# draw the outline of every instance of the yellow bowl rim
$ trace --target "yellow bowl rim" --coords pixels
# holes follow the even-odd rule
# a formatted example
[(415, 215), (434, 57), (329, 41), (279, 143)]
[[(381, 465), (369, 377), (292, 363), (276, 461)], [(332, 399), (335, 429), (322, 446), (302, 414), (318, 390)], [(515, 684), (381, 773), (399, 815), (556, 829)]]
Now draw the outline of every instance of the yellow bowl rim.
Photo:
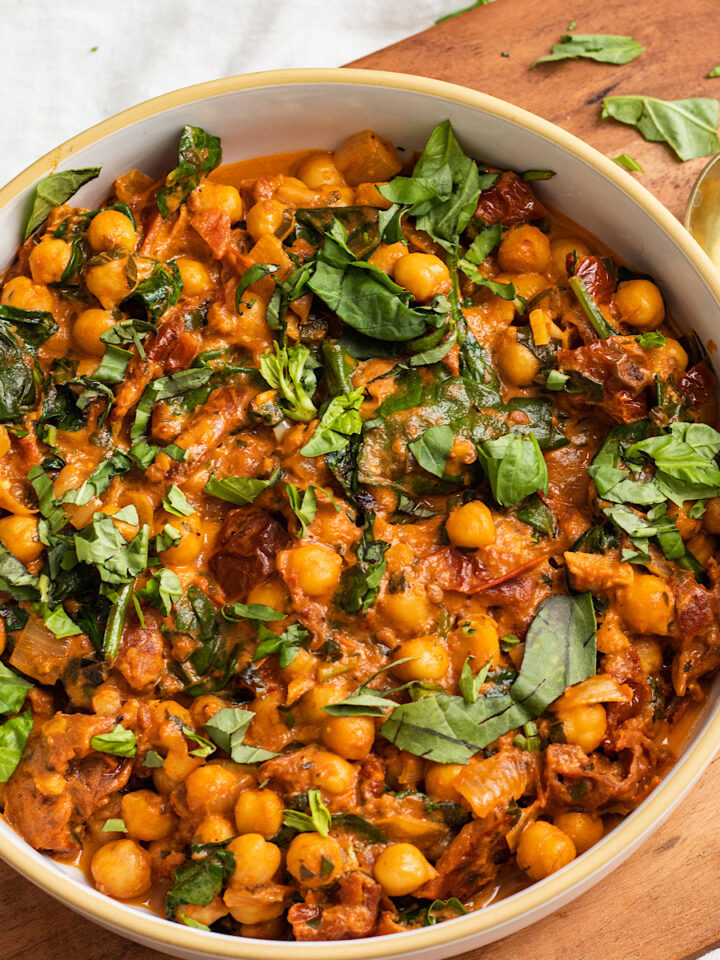
[[(558, 145), (611, 179), (656, 221), (689, 258), (720, 304), (720, 275), (702, 249), (666, 207), (628, 173), (591, 146), (556, 125), (510, 103), (460, 85), (407, 74), (348, 68), (274, 70), (221, 78), (175, 90), (133, 106), (75, 136), (42, 156), (0, 190), (0, 209), (74, 153), (131, 124), (185, 104), (243, 90), (289, 84), (349, 84), (389, 88), (425, 94), (473, 107), (513, 122)], [(594, 874), (603, 875), (630, 850), (639, 844), (678, 803), (710, 762), (720, 741), (720, 707), (705, 725), (707, 726), (651, 795), (595, 848), (550, 877), (492, 905), (444, 923), (402, 933), (358, 940), (330, 942), (292, 942), (292, 950), (311, 951), (315, 960), (378, 960), (441, 947), (517, 922), (503, 936), (527, 924), (530, 914), (546, 915), (549, 903), (563, 904), (592, 883)], [(35, 852), (29, 846), (0, 850), (1, 858), (41, 889), (82, 914), (132, 939), (207, 956), (253, 960), (286, 960), (289, 941), (255, 940), (201, 931), (125, 908), (125, 904), (66, 883), (62, 876), (53, 874), (35, 859)], [(460, 949), (470, 949), (473, 944), (465, 942)]]

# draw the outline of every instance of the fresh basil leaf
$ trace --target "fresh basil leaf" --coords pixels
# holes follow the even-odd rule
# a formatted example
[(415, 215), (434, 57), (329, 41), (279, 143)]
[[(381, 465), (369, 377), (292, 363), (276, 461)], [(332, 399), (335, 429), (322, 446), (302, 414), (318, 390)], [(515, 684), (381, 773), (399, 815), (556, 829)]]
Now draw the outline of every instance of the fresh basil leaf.
[(486, 258), (499, 244), (502, 237), (502, 226), (499, 222), (482, 230), (474, 239), (471, 245), (465, 254), (465, 258), (471, 263), (480, 265)]
[(222, 157), (221, 140), (196, 126), (185, 125), (180, 136), (178, 159), (178, 166), (167, 175), (164, 186), (158, 191), (157, 202), (158, 208), (163, 217), (167, 217), (176, 211), (192, 191), (198, 186), (203, 175), (208, 173), (220, 164)]
[(491, 280), (486, 278), (478, 268), (477, 266), (465, 258), (458, 260), (458, 268), (474, 283), (489, 290), (504, 300), (513, 300), (516, 296), (516, 292), (514, 284)]
[(178, 721), (182, 734), (190, 741), (197, 744), (197, 747), (189, 751), (190, 755), (204, 759), (214, 753), (216, 748), (214, 743), (199, 734), (192, 728), (178, 719)]
[(468, 705), (476, 702), (479, 696), (479, 692), (482, 685), (486, 682), (487, 676), (492, 665), (492, 658), (487, 662), (476, 675), (473, 675), (470, 663), (471, 657), (467, 657), (464, 663), (458, 685), (463, 698)]
[(132, 440), (138, 440), (146, 434), (150, 421), (153, 406), (155, 402), (173, 398), (205, 385), (214, 373), (210, 368), (191, 368), (159, 378), (153, 381), (145, 388), (136, 408), (136, 413), (130, 435)]
[(172, 484), (165, 495), (162, 499), (162, 505), (166, 511), (176, 516), (180, 517), (193, 515), (195, 512), (194, 508), (190, 506), (184, 494), (177, 485)]
[(128, 364), (132, 358), (132, 352), (112, 344), (107, 344), (101, 363), (93, 375), (96, 380), (108, 384), (119, 384), (124, 380)]
[(312, 399), (317, 383), (314, 371), (320, 364), (312, 357), (308, 348), (301, 344), (282, 347), (275, 341), (274, 350), (268, 350), (260, 356), (260, 371), (267, 384), (281, 393), (281, 405), (285, 414), (292, 419), (309, 423), (315, 416), (317, 411)]
[(83, 185), (99, 176), (102, 168), (87, 168), (57, 172), (51, 174), (39, 181), (35, 188), (32, 204), (22, 239), (26, 240), (47, 218), (54, 207), (62, 205)]
[(174, 870), (172, 883), (166, 895), (166, 916), (173, 921), (179, 908), (189, 904), (203, 906), (209, 905), (220, 893), (224, 884), (231, 878), (236, 866), (234, 854), (230, 850), (214, 849), (200, 859), (193, 860)]
[(655, 349), (664, 346), (667, 342), (667, 338), (662, 334), (657, 331), (651, 331), (646, 333), (635, 335), (636, 342), (646, 349)]
[(56, 637), (61, 638), (78, 635), (82, 633), (81, 629), (71, 620), (61, 604), (58, 605), (53, 608), (48, 603), (40, 602), (32, 605), (33, 611), (38, 613), (42, 619), (45, 625)]
[(357, 548), (357, 563), (342, 571), (335, 600), (347, 612), (352, 614), (365, 613), (377, 598), (381, 582), (386, 570), (387, 563), (384, 555), (391, 545), (383, 540), (377, 540), (373, 533), (374, 513), (366, 513), (362, 536)]
[(33, 688), (33, 684), (9, 669), (4, 664), (0, 663), (0, 714), (14, 714), (20, 711), (29, 691)]
[(317, 509), (316, 495), (313, 486), (311, 485), (301, 493), (292, 483), (286, 483), (285, 487), (291, 507), (301, 526), (297, 536), (301, 538), (305, 536), (307, 532), (307, 528), (311, 525), (316, 515)]
[(9, 719), (0, 726), (0, 783), (7, 783), (17, 767), (20, 761), (33, 725), (32, 711), (28, 709), (23, 713)]
[(142, 342), (149, 334), (157, 332), (157, 326), (149, 321), (138, 319), (130, 319), (116, 323), (99, 337), (103, 343), (111, 345), (132, 344), (137, 348), (139, 356), (144, 361), (147, 357)]
[(37, 347), (43, 343), (58, 330), (58, 326), (50, 312), (42, 311), (27, 310), (2, 303), (0, 307), (0, 320), (5, 321), (13, 327), (23, 342), (33, 347)]
[(248, 287), (262, 279), (266, 276), (274, 274), (280, 269), (278, 265), (262, 263), (254, 263), (243, 274), (240, 278), (237, 285), (235, 295), (235, 306), (238, 313), (243, 302), (243, 295)]
[(483, 441), (478, 448), (479, 461), (486, 472), (495, 500), (502, 506), (514, 506), (527, 496), (538, 491), (549, 492), (548, 475), (545, 460), (537, 440), (533, 434), (521, 435), (517, 433), (510, 433), (493, 440)]
[(332, 823), (332, 818), (329, 811), (322, 801), (320, 790), (316, 789), (310, 789), (307, 794), (310, 813), (292, 810), (284, 809), (284, 825), (299, 832), (318, 832), (323, 838), (328, 836)]
[(27, 570), (22, 563), (15, 558), (4, 546), (0, 543), (0, 590), (7, 593), (15, 600), (19, 601), (36, 600), (39, 596), (38, 577)]
[(116, 451), (113, 455), (99, 464), (79, 488), (70, 489), (60, 499), (59, 503), (69, 503), (83, 506), (89, 503), (93, 498), (98, 497), (105, 491), (114, 477), (127, 473), (133, 464), (130, 459), (123, 451)]
[(222, 613), (225, 618), (230, 621), (235, 621), (243, 619), (262, 621), (266, 622), (271, 621), (277, 621), (285, 619), (287, 615), (268, 606), (261, 604), (247, 604), (236, 602), (225, 604), (222, 609)]
[(240, 708), (228, 707), (219, 709), (203, 727), (219, 748), (231, 756), (234, 761), (240, 763), (258, 763), (277, 756), (277, 754), (244, 744), (243, 739), (254, 717), (254, 712)]
[(152, 769), (161, 768), (164, 764), (164, 758), (154, 750), (150, 750), (146, 755), (141, 766)]
[(628, 63), (640, 56), (645, 48), (631, 37), (605, 34), (564, 34), (559, 43), (552, 46), (551, 54), (541, 57), (533, 63), (532, 68), (538, 64), (570, 59), (582, 58), (619, 65)]
[(125, 299), (120, 303), (120, 308), (130, 314), (132, 318), (154, 323), (159, 320), (164, 313), (179, 300), (183, 288), (182, 279), (176, 262), (172, 260), (166, 263), (156, 262), (149, 276), (139, 282)]
[(213, 477), (207, 482), (204, 488), (204, 492), (237, 505), (243, 506), (253, 502), (263, 491), (270, 488), (276, 484), (282, 475), (282, 470), (278, 467), (267, 480), (263, 480), (254, 478), (228, 477), (220, 479)]
[(137, 750), (135, 734), (118, 723), (109, 733), (93, 736), (90, 741), (90, 745), (93, 750), (117, 756), (129, 758), (135, 757)]
[(182, 586), (176, 573), (166, 568), (162, 567), (149, 579), (144, 588), (136, 591), (136, 596), (145, 599), (165, 616), (169, 616), (175, 602), (183, 596)]
[(301, 455), (307, 457), (317, 456), (341, 450), (350, 442), (350, 436), (362, 432), (362, 420), (359, 413), (364, 397), (364, 387), (359, 387), (346, 396), (339, 395), (332, 398), (312, 436), (300, 451)]
[[(34, 465), (27, 474), (27, 478), (33, 487), (38, 499), (40, 512), (47, 522), (47, 532), (51, 535), (58, 533), (67, 523), (65, 512), (55, 499), (53, 483), (40, 465)], [(48, 540), (47, 536), (43, 537), (41, 533), (41, 539)]]
[(399, 748), (433, 761), (443, 763), (465, 763), (479, 750), (491, 744), (500, 736), (535, 719), (570, 686), (594, 675), (596, 669), (595, 618), (591, 593), (575, 596), (552, 595), (541, 603), (526, 635), (524, 656), (521, 669), (507, 692), (485, 694), (472, 704), (467, 704), (462, 697), (453, 697), (444, 693), (427, 696), (419, 700), (396, 707), (381, 728), (382, 735)]
[(639, 172), (644, 173), (644, 168), (633, 157), (626, 153), (623, 153), (618, 156), (613, 158), (613, 161), (627, 170), (631, 172)]
[(252, 660), (257, 662), (273, 654), (278, 654), (278, 666), (283, 669), (291, 665), (295, 659), (302, 645), (309, 640), (311, 636), (308, 630), (298, 624), (292, 624), (281, 634), (277, 635), (260, 623), (258, 627), (258, 635), (259, 643)]
[(426, 430), (416, 439), (408, 443), (408, 447), (421, 467), (437, 477), (442, 478), (445, 473), (446, 464), (454, 442), (454, 435), (452, 429), (446, 425), (437, 425)]
[(720, 144), (717, 133), (720, 109), (717, 99), (697, 98), (669, 101), (643, 96), (617, 96), (604, 98), (601, 119), (611, 118), (636, 127), (647, 141), (667, 143), (682, 161), (709, 155), (720, 151)]
[(74, 535), (73, 544), (79, 561), (95, 567), (104, 583), (115, 584), (124, 584), (135, 578), (147, 568), (149, 537), (149, 526), (143, 525), (136, 536), (128, 543), (121, 534), (110, 517), (96, 512), (91, 523)]

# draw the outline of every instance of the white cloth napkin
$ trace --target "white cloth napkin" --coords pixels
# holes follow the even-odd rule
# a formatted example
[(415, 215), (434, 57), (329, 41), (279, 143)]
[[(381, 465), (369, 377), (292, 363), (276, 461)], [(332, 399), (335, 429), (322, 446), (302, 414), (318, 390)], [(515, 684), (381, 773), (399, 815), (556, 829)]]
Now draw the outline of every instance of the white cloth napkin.
[(338, 66), (431, 26), (436, 18), (467, 4), (470, 0), (361, 0), (111, 0), (0, 0), (0, 87), (3, 91), (3, 149), (0, 155), (0, 185), (58, 143), (121, 110), (143, 100), (180, 87), (228, 75), (277, 68)]

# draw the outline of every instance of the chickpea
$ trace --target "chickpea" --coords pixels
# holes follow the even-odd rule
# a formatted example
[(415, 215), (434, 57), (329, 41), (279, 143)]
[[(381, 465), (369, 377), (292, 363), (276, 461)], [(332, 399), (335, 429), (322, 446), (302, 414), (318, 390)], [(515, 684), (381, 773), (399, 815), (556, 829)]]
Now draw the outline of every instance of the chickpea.
[(183, 295), (189, 297), (196, 296), (205, 292), (212, 286), (212, 280), (208, 271), (204, 264), (199, 261), (186, 257), (178, 257), (176, 261), (183, 285)]
[(223, 816), (218, 814), (210, 814), (201, 821), (197, 828), (192, 840), (193, 844), (221, 843), (231, 838), (237, 834), (230, 820)]
[(536, 227), (525, 224), (510, 228), (505, 234), (498, 249), (497, 260), (502, 271), (522, 273), (533, 272), (543, 273), (549, 268), (551, 255), (550, 242), (545, 234)]
[(662, 296), (656, 285), (650, 281), (642, 279), (636, 279), (620, 283), (614, 295), (614, 304), (619, 313), (622, 322), (638, 330), (647, 331), (656, 329), (663, 322), (665, 315), (665, 308)]
[(202, 534), (202, 520), (196, 513), (187, 517), (179, 518), (172, 518), (171, 523), (181, 535), (180, 543), (159, 553), (166, 565), (179, 567), (191, 565), (197, 558), (202, 548), (203, 539)]
[(188, 199), (188, 205), (192, 213), (205, 212), (219, 210), (228, 214), (232, 224), (241, 220), (243, 216), (243, 204), (238, 190), (234, 186), (213, 183), (205, 180), (191, 193)]
[(287, 905), (283, 900), (275, 900), (267, 901), (260, 899), (251, 893), (247, 893), (240, 889), (229, 886), (224, 895), (223, 899), (234, 919), (245, 927), (271, 923), (281, 917), (285, 910)]
[(85, 270), (84, 277), (88, 289), (99, 301), (102, 307), (107, 310), (112, 310), (130, 293), (131, 287), (127, 272), (128, 258), (122, 257), (108, 260)]
[(323, 153), (312, 156), (303, 161), (300, 165), (297, 172), (298, 177), (308, 187), (314, 190), (324, 187), (344, 184), (343, 177), (335, 164), (331, 153)]
[(333, 550), (319, 544), (310, 544), (297, 547), (290, 551), (288, 559), (288, 572), (292, 575), (298, 586), (306, 595), (313, 597), (322, 596), (331, 592), (338, 584), (343, 563), (342, 558)]
[(662, 668), (664, 659), (662, 646), (658, 641), (648, 637), (641, 637), (633, 644), (638, 655), (643, 672), (647, 675), (655, 674), (659, 673)]
[(173, 832), (176, 824), (176, 818), (174, 814), (167, 810), (164, 799), (155, 792), (148, 790), (139, 790), (123, 795), (121, 802), (122, 819), (125, 823), (131, 838), (143, 841), (163, 840), (169, 837)]
[(570, 863), (576, 857), (576, 849), (571, 838), (558, 827), (545, 821), (538, 820), (528, 825), (521, 834), (516, 853), (517, 865), (526, 872), (532, 881), (541, 880)]
[(72, 332), (73, 339), (77, 347), (85, 353), (98, 357), (102, 357), (107, 347), (99, 337), (110, 329), (115, 323), (111, 311), (95, 308), (91, 308), (82, 312), (74, 321)]
[(147, 851), (132, 839), (121, 839), (107, 844), (99, 848), (94, 855), (91, 864), (91, 872), (96, 886), (99, 891), (114, 898), (124, 900), (140, 896), (150, 888), (152, 878), (151, 871), (150, 857)]
[(260, 200), (252, 206), (246, 215), (246, 227), (251, 236), (256, 242), (266, 235), (277, 235), (286, 217), (286, 207), (277, 200), (267, 198)]
[(185, 780), (187, 806), (191, 813), (201, 813), (206, 815), (212, 813), (227, 814), (232, 810), (243, 784), (236, 774), (221, 764), (205, 764), (191, 772)]
[(343, 758), (334, 753), (327, 751), (320, 751), (315, 758), (310, 777), (313, 787), (319, 788), (333, 795), (343, 794), (351, 788), (355, 780), (356, 774), (355, 768)]
[(182, 780), (171, 777), (168, 773), (164, 766), (153, 769), (152, 775), (153, 783), (157, 792), (167, 797), (181, 784)]
[(22, 309), (39, 311), (52, 312), (54, 304), (53, 294), (45, 285), (33, 282), (30, 278), (23, 276), (18, 276), (6, 282), (3, 286), (0, 301), (4, 304)]
[(586, 753), (590, 753), (599, 746), (605, 735), (607, 728), (607, 717), (604, 707), (600, 704), (589, 704), (564, 710), (557, 715), (562, 722), (565, 738), (568, 743), (580, 746)]
[(323, 837), (318, 833), (309, 832), (298, 834), (292, 841), (288, 849), (286, 863), (288, 872), (303, 886), (315, 889), (332, 884), (344, 870), (342, 852), (339, 843), (332, 837)]
[(498, 364), (503, 377), (512, 385), (520, 387), (530, 386), (541, 369), (541, 364), (537, 357), (524, 345), (517, 341), (517, 331), (515, 327), (509, 327), (499, 344), (496, 351)]
[(400, 260), (408, 255), (408, 250), (406, 245), (402, 241), (391, 244), (380, 244), (367, 260), (372, 264), (392, 277), (396, 266)]
[(375, 724), (371, 717), (359, 716), (338, 717), (328, 717), (323, 730), (323, 741), (334, 752), (349, 760), (362, 760), (366, 759), (372, 748), (375, 738)]
[(483, 547), (494, 541), (495, 537), (495, 525), (489, 508), (480, 501), (471, 501), (453, 509), (446, 522), (446, 532), (452, 544), (459, 547), (475, 549)]
[(568, 279), (567, 258), (569, 254), (575, 253), (577, 258), (578, 263), (583, 257), (590, 256), (592, 252), (590, 248), (584, 241), (574, 237), (563, 237), (550, 241), (550, 248), (552, 264), (555, 272), (560, 279)]
[(288, 612), (289, 598), (285, 584), (279, 579), (273, 579), (264, 583), (258, 584), (252, 587), (247, 599), (247, 604), (259, 604), (266, 605), (281, 612)]
[(236, 802), (234, 812), (235, 820), (238, 832), (242, 834), (253, 834), (260, 835), (267, 839), (274, 837), (281, 829), (283, 821), (283, 809), (284, 805), (278, 794), (268, 789), (248, 789), (240, 793)]
[(577, 812), (568, 812), (553, 817), (553, 823), (570, 838), (578, 854), (582, 853), (601, 840), (604, 835), (604, 827), (602, 818), (587, 813)]
[(464, 765), (429, 762), (425, 772), (425, 792), (433, 799), (437, 801), (446, 801), (465, 804), (465, 800), (453, 784), (455, 779), (462, 771), (466, 769)]
[(410, 253), (398, 260), (394, 269), (394, 278), (396, 282), (410, 292), (415, 299), (421, 302), (430, 301), (435, 295), (448, 293), (452, 285), (447, 266), (440, 258), (432, 254)]
[(28, 257), (28, 262), (34, 282), (44, 284), (60, 282), (62, 276), (70, 261), (72, 253), (72, 246), (62, 239), (49, 237), (44, 239), (33, 248)]
[(396, 628), (408, 633), (427, 629), (436, 620), (437, 612), (424, 593), (419, 590), (407, 590), (402, 592), (387, 594), (382, 602), (382, 609)]
[(38, 538), (38, 520), (32, 516), (23, 516), (11, 514), (0, 519), (0, 543), (22, 563), (26, 565), (38, 559), (45, 548)]
[(720, 534), (720, 497), (714, 497), (707, 500), (705, 512), (702, 518), (702, 522), (705, 528), (709, 533), (716, 534)]
[(644, 634), (667, 635), (674, 610), (674, 599), (667, 583), (660, 578), (649, 574), (636, 574), (632, 583), (617, 590), (616, 595), (619, 611), (631, 630)]
[(231, 841), (227, 848), (235, 855), (236, 867), (230, 881), (232, 885), (251, 888), (271, 882), (281, 863), (281, 851), (275, 844), (267, 842), (260, 833), (247, 833)]
[(402, 680), (406, 682), (414, 680), (438, 680), (445, 676), (449, 663), (447, 650), (440, 637), (436, 635), (429, 635), (403, 641), (393, 652), (393, 660), (397, 661), (403, 658), (413, 658), (394, 667), (394, 673)]
[(499, 664), (500, 654), (499, 636), (495, 622), (489, 617), (470, 620), (465, 628), (461, 625), (460, 634), (463, 640), (458, 644), (464, 657), (472, 656), (474, 660), (473, 667), (480, 668), (490, 661), (495, 665)]
[(408, 843), (396, 843), (386, 847), (375, 862), (373, 869), (374, 877), (382, 886), (386, 894), (393, 897), (409, 895), (420, 888), (424, 883), (437, 876), (437, 872), (415, 845)]
[(117, 210), (103, 210), (94, 216), (87, 231), (87, 239), (95, 253), (117, 249), (121, 249), (130, 252), (134, 251), (137, 243), (137, 234), (134, 226), (129, 217)]

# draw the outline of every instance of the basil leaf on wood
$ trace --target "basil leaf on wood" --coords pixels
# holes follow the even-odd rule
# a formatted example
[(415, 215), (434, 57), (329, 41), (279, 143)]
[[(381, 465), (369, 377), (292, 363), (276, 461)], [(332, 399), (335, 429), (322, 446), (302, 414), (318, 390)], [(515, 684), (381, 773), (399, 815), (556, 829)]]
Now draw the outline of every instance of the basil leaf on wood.
[(604, 98), (601, 119), (611, 118), (636, 127), (647, 141), (667, 143), (682, 161), (709, 155), (720, 151), (718, 136), (719, 105), (717, 99), (699, 98), (667, 101), (645, 96), (616, 96)]
[(204, 492), (237, 505), (243, 506), (253, 502), (263, 491), (275, 485), (282, 475), (282, 470), (278, 467), (267, 480), (263, 480), (254, 478), (228, 477), (220, 479), (213, 477), (207, 482), (204, 488)]
[(496, 439), (482, 442), (478, 448), (478, 458), (487, 475), (494, 497), (500, 506), (512, 506), (517, 504), (527, 496), (540, 490), (548, 494), (549, 488), (547, 468), (544, 457), (534, 434), (521, 435), (517, 433), (510, 433)]
[(49, 175), (38, 182), (36, 186), (31, 207), (23, 236), (24, 241), (45, 221), (54, 207), (62, 205), (83, 185), (99, 176), (101, 168), (97, 167), (57, 172)]
[(278, 755), (269, 751), (243, 744), (244, 736), (254, 717), (254, 712), (236, 707), (226, 707), (217, 711), (204, 727), (210, 737), (219, 748), (230, 755), (233, 760), (238, 763), (259, 763)]
[(446, 464), (454, 442), (454, 435), (452, 429), (446, 425), (437, 425), (426, 430), (416, 439), (408, 443), (408, 447), (421, 467), (437, 477), (442, 478), (445, 473)]
[(167, 175), (164, 186), (158, 191), (157, 202), (158, 208), (163, 217), (167, 217), (176, 211), (189, 195), (198, 185), (203, 174), (208, 173), (220, 164), (222, 157), (221, 140), (196, 126), (186, 125), (181, 134), (179, 145), (178, 166)]
[(437, 694), (396, 707), (381, 728), (382, 735), (399, 748), (439, 763), (465, 763), (479, 750), (489, 745), (502, 735), (535, 719), (570, 686), (594, 675), (596, 668), (595, 617), (591, 593), (575, 596), (553, 595), (541, 603), (526, 635), (524, 656), (520, 671), (507, 692), (495, 693), (491, 690), (472, 704), (467, 704), (463, 698)]
[(598, 34), (564, 34), (559, 43), (552, 46), (550, 54), (541, 57), (532, 64), (533, 67), (541, 63), (554, 62), (567, 59), (585, 58), (601, 62), (619, 65), (628, 63), (637, 58), (646, 48), (630, 37), (620, 35)]
[(23, 713), (6, 720), (0, 727), (0, 783), (7, 783), (19, 764), (33, 725), (32, 711), (28, 709)]

